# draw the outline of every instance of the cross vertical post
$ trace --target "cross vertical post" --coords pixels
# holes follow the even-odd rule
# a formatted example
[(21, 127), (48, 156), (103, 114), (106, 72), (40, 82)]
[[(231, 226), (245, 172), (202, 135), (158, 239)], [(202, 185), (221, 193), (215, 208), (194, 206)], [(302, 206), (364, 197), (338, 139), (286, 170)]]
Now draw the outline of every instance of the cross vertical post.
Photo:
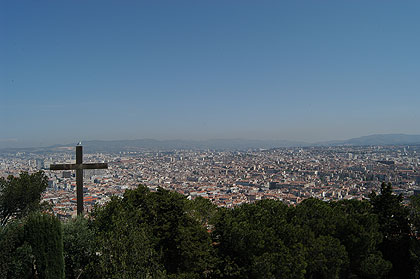
[[(83, 168), (79, 168), (81, 169), (76, 169), (76, 184), (77, 204), (77, 215), (81, 215), (83, 212)], [(76, 164), (82, 164), (83, 160), (83, 146), (77, 144), (76, 149)]]

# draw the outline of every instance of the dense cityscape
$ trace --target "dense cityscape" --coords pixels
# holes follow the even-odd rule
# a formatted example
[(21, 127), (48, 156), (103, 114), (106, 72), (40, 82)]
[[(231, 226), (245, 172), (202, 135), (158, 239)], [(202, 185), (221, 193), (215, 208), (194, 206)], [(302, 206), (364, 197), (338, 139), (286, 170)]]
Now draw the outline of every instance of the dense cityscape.
[[(193, 150), (180, 150), (168, 151), (148, 150), (113, 153), (85, 153), (83, 162), (107, 162), (110, 167), (106, 170), (84, 170), (84, 201), (86, 210), (90, 211), (95, 203), (106, 203), (112, 195), (122, 195), (126, 189), (132, 189), (143, 183), (152, 190), (160, 187), (182, 193), (190, 199), (200, 196), (210, 200), (218, 206), (231, 207), (264, 199), (276, 199), (290, 205), (294, 205), (309, 197), (315, 197), (323, 200), (364, 199), (373, 191), (378, 191), (381, 182), (391, 182), (395, 193), (400, 194), (407, 198), (420, 189), (420, 146), (372, 146), (358, 147), (354, 146), (287, 148), (239, 151)], [(44, 196), (44, 200), (52, 203), (54, 211), (59, 217), (70, 217), (76, 215), (75, 175), (74, 171), (49, 171), (49, 165), (56, 163), (75, 163), (74, 147), (70, 147), (62, 152), (33, 153), (29, 152), (5, 153), (0, 155), (0, 176), (5, 177), (10, 175), (17, 176), (23, 171), (32, 173), (43, 169), (49, 178), (49, 186)]]

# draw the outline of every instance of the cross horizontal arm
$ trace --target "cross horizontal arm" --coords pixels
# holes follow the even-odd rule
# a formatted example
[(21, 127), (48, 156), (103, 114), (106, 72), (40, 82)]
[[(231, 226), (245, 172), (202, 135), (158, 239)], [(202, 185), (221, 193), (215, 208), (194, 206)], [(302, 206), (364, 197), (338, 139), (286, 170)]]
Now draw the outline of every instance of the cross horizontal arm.
[(106, 169), (108, 168), (108, 164), (106, 163), (85, 163), (81, 164), (51, 164), (50, 166), (50, 170), (68, 170), (87, 169)]
[(106, 169), (108, 168), (108, 164), (106, 163), (83, 163), (82, 166), (83, 169)]

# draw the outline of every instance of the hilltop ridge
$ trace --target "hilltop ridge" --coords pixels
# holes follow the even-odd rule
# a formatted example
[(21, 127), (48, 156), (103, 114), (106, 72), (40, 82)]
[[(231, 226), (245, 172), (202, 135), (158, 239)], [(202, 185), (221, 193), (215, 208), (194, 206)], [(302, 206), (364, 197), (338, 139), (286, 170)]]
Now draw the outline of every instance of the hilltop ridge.
[[(420, 144), (420, 135), (398, 134), (375, 134), (371, 135), (353, 138), (345, 140), (337, 140), (309, 143), (311, 142), (284, 140), (263, 140), (241, 139), (222, 139), (200, 140), (183, 140), (179, 139), (171, 140), (162, 140), (143, 138), (145, 139), (121, 140), (82, 140), (83, 145), (91, 152), (105, 152), (136, 151), (143, 149), (156, 149), (163, 150), (186, 149), (218, 149), (225, 150), (264, 149), (288, 147), (330, 146), (338, 146), (342, 145), (355, 146), (386, 145), (416, 145)], [(27, 151), (30, 152), (56, 151), (64, 151), (69, 147), (75, 146), (77, 142), (66, 144), (58, 144), (50, 146), (42, 147), (10, 148), (0, 148), (0, 151), (17, 152)]]

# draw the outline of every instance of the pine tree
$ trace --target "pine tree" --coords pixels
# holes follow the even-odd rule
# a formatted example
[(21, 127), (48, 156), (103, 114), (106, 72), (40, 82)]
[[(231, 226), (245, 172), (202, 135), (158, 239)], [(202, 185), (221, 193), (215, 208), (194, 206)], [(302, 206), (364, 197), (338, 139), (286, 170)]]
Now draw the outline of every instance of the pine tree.
[(380, 249), (383, 254), (385, 259), (391, 261), (392, 264), (391, 275), (397, 278), (410, 278), (414, 270), (414, 268), (410, 253), (410, 227), (408, 219), (409, 211), (407, 207), (403, 206), (402, 201), (403, 200), (402, 196), (393, 194), (391, 183), (382, 183), (381, 190), (379, 195), (373, 192), (369, 197), (373, 208), (373, 212), (377, 214), (380, 227), (379, 230), (383, 235), (383, 241), (380, 246)]
[(24, 226), (24, 240), (31, 246), (34, 257), (34, 264), (33, 268), (34, 276), (43, 279), (53, 279), (64, 278), (64, 266), (63, 245), (62, 230), (60, 221), (56, 217), (45, 214), (36, 213), (29, 216)]

